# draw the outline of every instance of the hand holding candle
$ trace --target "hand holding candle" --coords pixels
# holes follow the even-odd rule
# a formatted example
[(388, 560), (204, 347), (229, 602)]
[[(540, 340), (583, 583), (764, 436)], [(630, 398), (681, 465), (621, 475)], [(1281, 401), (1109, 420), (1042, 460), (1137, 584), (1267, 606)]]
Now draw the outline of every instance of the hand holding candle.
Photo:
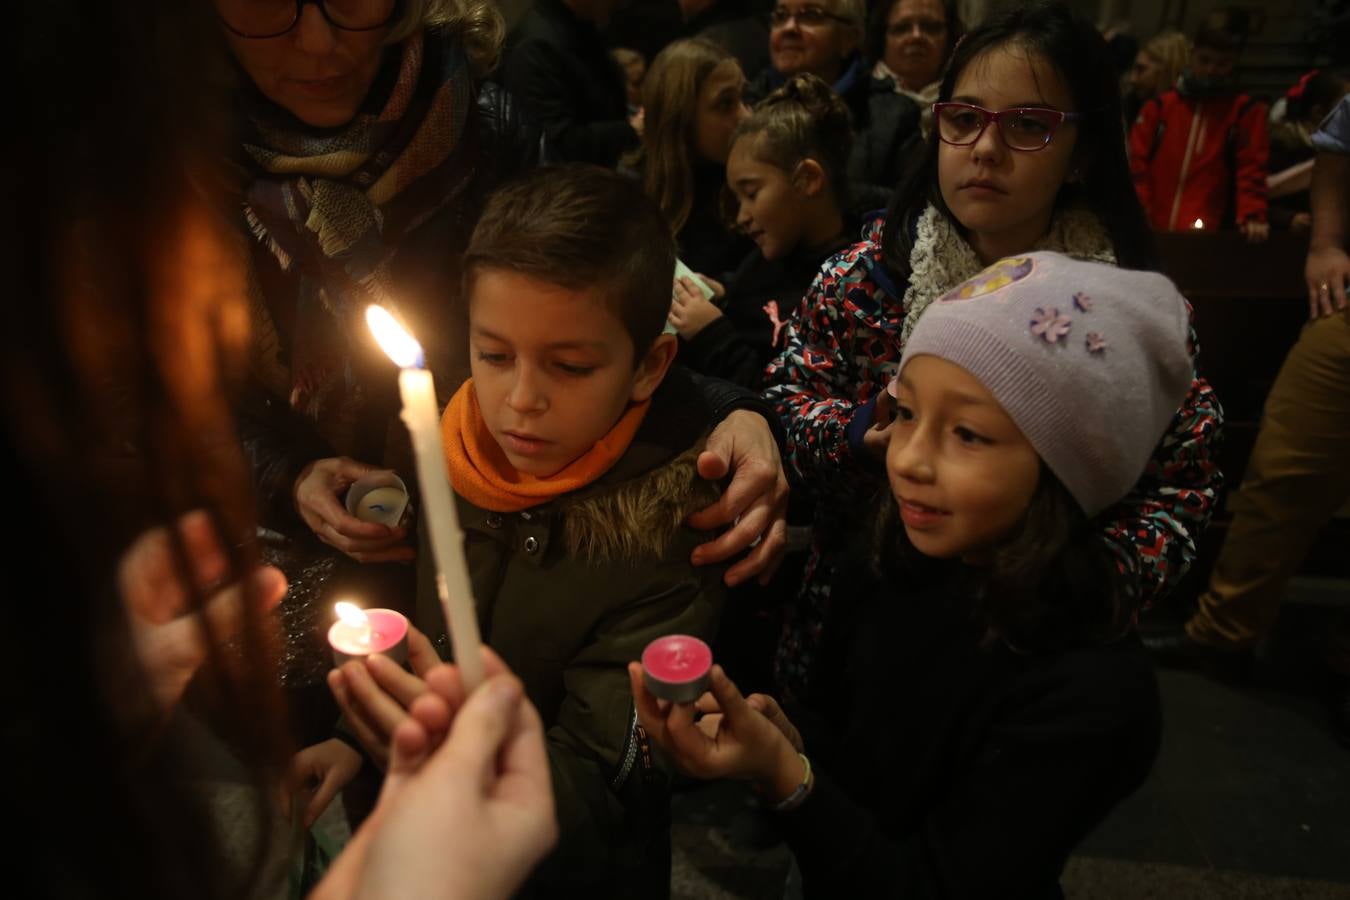
[[(743, 696), (719, 666), (713, 666), (704, 677), (711, 696), (702, 696), (696, 704), (679, 700), (662, 704), (649, 688), (650, 674), (645, 664), (630, 663), (628, 672), (638, 719), (654, 743), (668, 753), (683, 772), (698, 779), (735, 778), (749, 781), (772, 803), (789, 794), (802, 781), (804, 762), (794, 744), (795, 731), (777, 706), (762, 695)], [(701, 654), (693, 654), (688, 658), (692, 665), (677, 660), (668, 676), (697, 670)], [(668, 643), (665, 655), (675, 655)], [(689, 697), (692, 687), (679, 694)]]
[(367, 307), (367, 322), (380, 345), (400, 368), (399, 385), (403, 405), (402, 418), (410, 433), (416, 458), (422, 503), (437, 570), (437, 588), (457, 664), (466, 689), (471, 692), (484, 680), (479, 648), (481, 644), (470, 581), (463, 553), (463, 537), (449, 484), (440, 432), (440, 422), (432, 375), (423, 367), (425, 361), (421, 346), (380, 306)]

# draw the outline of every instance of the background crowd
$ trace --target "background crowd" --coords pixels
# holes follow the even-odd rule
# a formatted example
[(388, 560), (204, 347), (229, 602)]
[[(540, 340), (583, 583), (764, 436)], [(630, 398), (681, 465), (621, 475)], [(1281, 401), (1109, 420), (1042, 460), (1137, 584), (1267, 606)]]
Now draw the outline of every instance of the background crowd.
[[(808, 895), (1055, 896), (1074, 846), (1145, 780), (1159, 748), (1160, 706), (1153, 664), (1207, 666), (1248, 654), (1273, 628), (1290, 581), (1323, 527), (1350, 501), (1350, 100), (1350, 74), (1332, 65), (1307, 71), (1276, 98), (1243, 91), (1244, 21), (1219, 12), (1191, 33), (1106, 34), (1058, 3), (1015, 4), (974, 22), (942, 0), (536, 0), (512, 28), (483, 0), (208, 0), (120, 5), (20, 3), (6, 197), (15, 215), (4, 445), (25, 519), (14, 552), (17, 643), (6, 672), (26, 896), (244, 896), (271, 890), (265, 858), (226, 859), (202, 784), (217, 745), (250, 773), (252, 830), (300, 834), (294, 896), (662, 896), (670, 887), (669, 793), (691, 778), (745, 781), (760, 802), (759, 823), (789, 843)], [(1194, 231), (1305, 239), (1308, 321), (1271, 388), (1241, 484), (1223, 484), (1221, 399), (1207, 380), (1194, 311), (1159, 270), (1158, 234)], [(466, 691), (441, 614), (394, 364), (367, 338), (363, 310), (385, 304), (421, 341), (437, 394), (484, 637), (487, 683)], [(352, 597), (412, 618), (408, 667), (376, 657), (334, 669), (324, 637), (335, 600)], [(697, 707), (656, 700), (631, 664), (649, 639), (677, 630), (705, 637), (719, 662)], [(415, 514), (392, 526), (361, 520), (343, 504), (352, 483), (387, 469), (410, 482)], [(1324, 667), (1333, 733), (1350, 745), (1350, 619), (1327, 631)], [(1205, 586), (1176, 626), (1150, 627), (1150, 615), (1174, 607), (1212, 518), (1224, 506), (1233, 516)], [(317, 862), (308, 827), (337, 799), (355, 828), (347, 846)], [(126, 825), (104, 841), (58, 841), (81, 804)], [(895, 679), (906, 684), (906, 712), (883, 711)]]

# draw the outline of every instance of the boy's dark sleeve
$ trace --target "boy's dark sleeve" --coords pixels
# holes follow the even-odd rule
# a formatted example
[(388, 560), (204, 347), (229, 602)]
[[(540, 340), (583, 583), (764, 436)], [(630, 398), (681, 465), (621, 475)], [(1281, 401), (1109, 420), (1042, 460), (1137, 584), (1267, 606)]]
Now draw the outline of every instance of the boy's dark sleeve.
[(721, 316), (711, 322), (685, 344), (683, 356), (688, 365), (699, 372), (722, 379), (750, 390), (754, 389), (762, 382), (765, 369), (771, 357), (770, 348), (758, 348), (745, 338), (727, 316)]
[(763, 417), (771, 430), (781, 453), (784, 452), (786, 436), (782, 423), (771, 404), (758, 394), (749, 389), (723, 379), (703, 375), (688, 369), (683, 369), (702, 394), (709, 409), (714, 427), (734, 411), (743, 410), (753, 412)]
[(826, 775), (818, 775), (815, 789), (800, 808), (782, 819), (809, 894), (880, 897), (933, 898), (1015, 898), (1053, 896), (1061, 869), (1077, 843), (1146, 778), (1159, 746), (1160, 714), (1156, 682), (1144, 658), (1135, 667), (1103, 677), (1089, 670), (1070, 671), (1055, 685), (1032, 697), (994, 724), (974, 769), (958, 779), (914, 829), (902, 830), (854, 802)]

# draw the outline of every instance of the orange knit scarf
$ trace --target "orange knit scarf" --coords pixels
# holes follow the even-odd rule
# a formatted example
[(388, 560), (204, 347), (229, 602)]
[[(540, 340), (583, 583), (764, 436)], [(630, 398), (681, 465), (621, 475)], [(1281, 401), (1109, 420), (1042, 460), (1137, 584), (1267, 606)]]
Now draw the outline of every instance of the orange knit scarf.
[(628, 449), (650, 405), (650, 400), (629, 407), (613, 428), (595, 443), (591, 449), (553, 475), (541, 478), (519, 472), (512, 466), (486, 426), (471, 378), (459, 389), (445, 409), (442, 419), (442, 433), (445, 457), (451, 483), (457, 493), (475, 506), (495, 512), (515, 512), (539, 505), (592, 483), (611, 468)]

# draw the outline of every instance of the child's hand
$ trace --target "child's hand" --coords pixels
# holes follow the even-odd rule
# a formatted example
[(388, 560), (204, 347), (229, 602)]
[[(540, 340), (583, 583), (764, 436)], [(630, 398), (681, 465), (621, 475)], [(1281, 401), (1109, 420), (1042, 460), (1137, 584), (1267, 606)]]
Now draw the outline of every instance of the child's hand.
[(376, 807), (309, 897), (314, 900), (371, 896), (504, 897), (513, 894), (533, 866), (557, 841), (557, 825), (542, 721), (520, 685), (496, 655), (484, 647), (483, 659), (488, 680), (467, 702), (455, 667), (442, 664), (428, 673), (428, 691), (414, 702), (409, 716), (394, 733), (389, 769)]
[(363, 760), (358, 752), (339, 739), (332, 738), (302, 750), (293, 757), (283, 788), (281, 803), (283, 815), (292, 816), (291, 799), (311, 790), (313, 794), (304, 811), (303, 823), (305, 828), (310, 828), (339, 792), (357, 776)]
[[(709, 324), (716, 319), (722, 316), (722, 312), (710, 300), (705, 297), (703, 292), (687, 275), (676, 279), (674, 283), (669, 321), (677, 330), (681, 337), (691, 340)], [(719, 296), (718, 290), (722, 285), (701, 275), (699, 277), (713, 289), (715, 297)]]
[(715, 427), (697, 461), (699, 477), (715, 482), (730, 474), (732, 479), (715, 503), (690, 515), (686, 522), (693, 528), (707, 530), (730, 526), (721, 536), (696, 547), (690, 558), (694, 566), (716, 564), (748, 549), (747, 555), (726, 571), (723, 581), (731, 587), (757, 576), (762, 585), (769, 583), (786, 550), (787, 516), (789, 489), (776, 440), (765, 418), (755, 411), (735, 410)]
[(694, 717), (699, 704), (671, 704), (659, 701), (646, 690), (640, 663), (629, 663), (630, 682), (639, 720), (654, 742), (670, 754), (685, 773), (700, 779), (731, 778), (750, 781), (772, 802), (790, 795), (804, 777), (804, 768), (797, 750), (781, 728), (748, 702), (719, 666), (714, 666), (711, 673), (711, 695), (701, 699), (702, 708), (711, 711), (697, 722)]
[(361, 660), (353, 660), (330, 672), (328, 678), (330, 688), (354, 734), (375, 763), (383, 770), (387, 766), (389, 747), (394, 731), (407, 716), (408, 710), (416, 699), (427, 691), (425, 676), (442, 662), (424, 633), (409, 625), (408, 642), (410, 673), (380, 653)]
[(797, 752), (801, 753), (805, 751), (804, 743), (798, 730), (788, 718), (775, 698), (768, 695), (756, 693), (749, 696), (746, 701), (750, 707), (765, 716), (785, 737)]
[[(799, 732), (781, 708), (776, 699), (768, 695), (757, 693), (746, 697), (747, 704), (753, 709), (766, 717), (788, 740), (797, 752), (804, 752), (804, 744)], [(706, 693), (694, 703), (695, 711), (700, 715), (695, 724), (711, 737), (715, 737), (722, 717), (721, 706), (711, 693)]]

